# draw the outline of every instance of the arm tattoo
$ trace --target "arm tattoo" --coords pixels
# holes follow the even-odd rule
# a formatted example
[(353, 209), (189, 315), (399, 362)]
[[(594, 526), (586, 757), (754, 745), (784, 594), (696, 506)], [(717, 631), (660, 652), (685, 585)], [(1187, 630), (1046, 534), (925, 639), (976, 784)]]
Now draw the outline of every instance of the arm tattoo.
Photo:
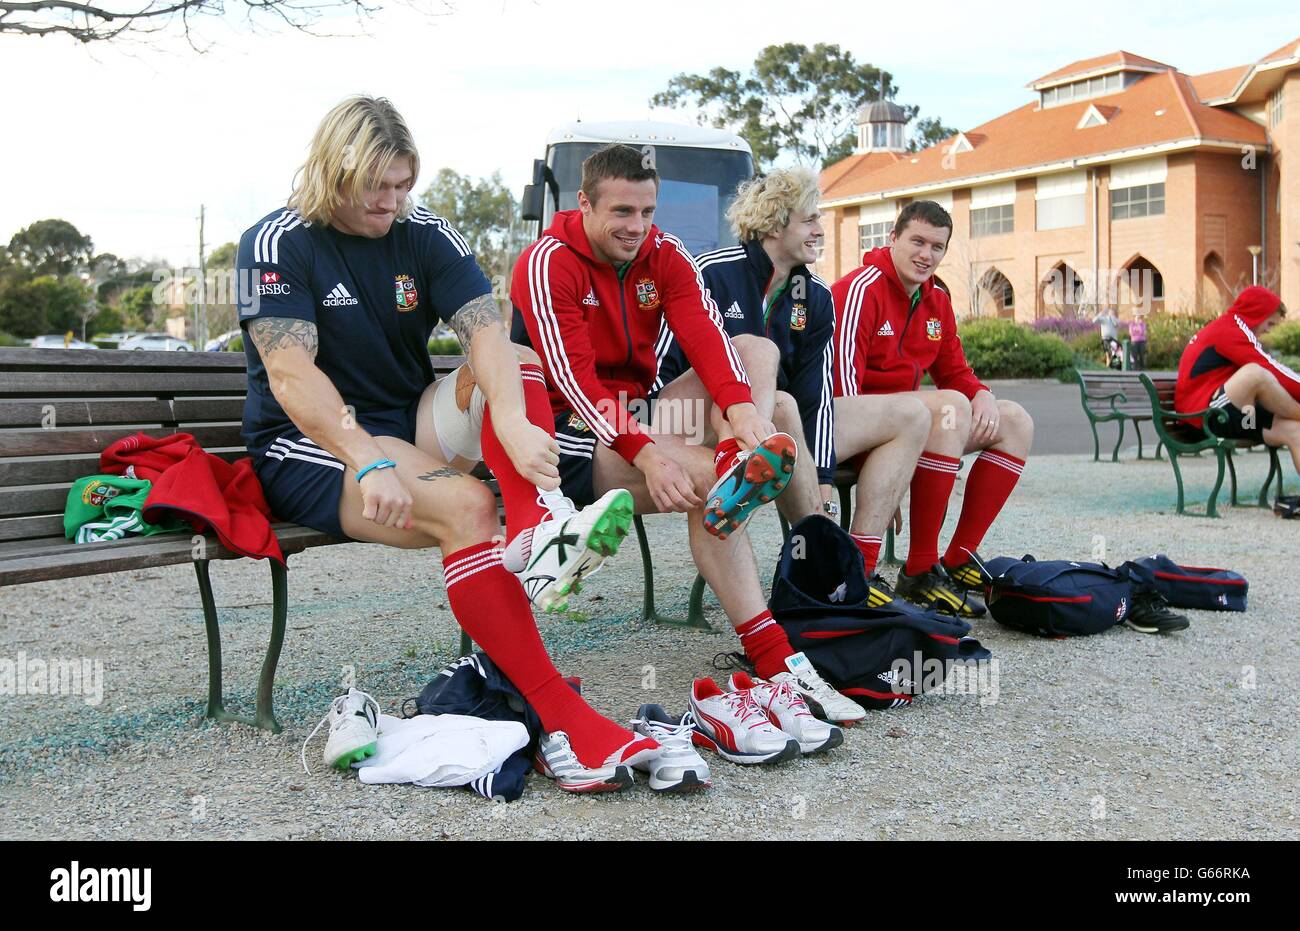
[(248, 326), (248, 333), (263, 360), (273, 351), (296, 345), (302, 347), (314, 360), (318, 346), (318, 328), (313, 322), (290, 318), (269, 317), (252, 321)]
[(463, 473), (451, 467), (442, 467), (418, 476), (419, 480), (431, 482), (440, 478), (461, 476)]
[(482, 295), (464, 304), (452, 317), (449, 324), (455, 332), (464, 350), (468, 352), (473, 335), (479, 330), (494, 324), (503, 324), (502, 315), (496, 302), (491, 295)]

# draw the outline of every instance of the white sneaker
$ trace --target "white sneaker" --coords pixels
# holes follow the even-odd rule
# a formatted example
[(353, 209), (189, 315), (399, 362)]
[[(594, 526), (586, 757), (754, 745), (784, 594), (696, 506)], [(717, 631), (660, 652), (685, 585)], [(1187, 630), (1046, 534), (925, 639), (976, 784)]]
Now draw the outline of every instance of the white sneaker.
[(716, 752), (729, 761), (747, 765), (780, 762), (798, 757), (800, 749), (796, 740), (773, 725), (764, 710), (758, 705), (750, 691), (723, 692), (710, 677), (694, 680), (690, 703), (690, 711), (694, 725), (693, 743)]
[(689, 712), (680, 719), (672, 718), (659, 704), (642, 704), (631, 724), (634, 733), (654, 738), (660, 744), (660, 753), (654, 757), (635, 764), (634, 768), (648, 773), (650, 787), (657, 792), (689, 792), (711, 785), (710, 770), (706, 762), (693, 747), (692, 738), (695, 722)]
[(640, 768), (642, 763), (660, 754), (659, 744), (639, 734), (626, 744), (611, 753), (600, 767), (594, 769), (583, 765), (578, 759), (566, 731), (555, 731), (542, 734), (534, 755), (534, 769), (548, 778), (555, 779), (560, 788), (573, 793), (587, 793), (617, 791), (633, 785), (632, 767)]
[(346, 771), (352, 764), (373, 756), (377, 750), (378, 722), (378, 705), (371, 695), (350, 687), (348, 693), (334, 699), (327, 714), (308, 736), (302, 747), (302, 757), (305, 770), (310, 774), (305, 753), (307, 744), (328, 720), (330, 731), (323, 753), (325, 765)]
[(815, 718), (803, 697), (794, 687), (790, 673), (778, 674), (784, 678), (777, 681), (755, 680), (741, 670), (728, 678), (728, 690), (733, 691), (749, 690), (760, 707), (764, 709), (775, 726), (798, 741), (801, 752), (806, 755), (835, 748), (843, 742), (843, 733), (840, 728)]
[(570, 594), (580, 591), (582, 580), (596, 571), (607, 557), (614, 555), (630, 527), (633, 515), (633, 498), (626, 489), (613, 489), (589, 506), (569, 516), (544, 521), (531, 530), (531, 547), (526, 566), (517, 575), (531, 603), (544, 612), (565, 610)]
[(866, 712), (863, 707), (835, 690), (825, 682), (804, 653), (798, 652), (787, 658), (785, 664), (790, 672), (776, 674), (771, 681), (778, 684), (787, 681), (810, 702), (813, 711), (826, 720), (838, 724), (851, 725), (865, 718)]

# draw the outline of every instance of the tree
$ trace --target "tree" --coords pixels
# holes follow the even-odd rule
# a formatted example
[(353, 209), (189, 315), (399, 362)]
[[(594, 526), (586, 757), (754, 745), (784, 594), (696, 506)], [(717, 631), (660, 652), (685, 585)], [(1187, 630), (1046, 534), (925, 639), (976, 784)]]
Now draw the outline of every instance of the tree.
[(837, 44), (818, 43), (811, 48), (797, 42), (767, 46), (758, 53), (748, 76), (719, 66), (704, 75), (683, 73), (672, 77), (666, 89), (650, 98), (651, 106), (680, 107), (693, 105), (700, 109), (698, 121), (739, 133), (751, 144), (757, 163), (770, 164), (786, 153), (801, 161), (818, 162), (852, 129), (860, 106), (879, 97), (882, 87), (887, 95), (894, 90), (890, 74), (870, 64), (856, 62), (851, 52), (841, 50)]
[(79, 331), (88, 296), (80, 283), (70, 279), (61, 280), (51, 275), (44, 275), (8, 286), (0, 297), (0, 329), (15, 336), (27, 338), (49, 333), (63, 333), (69, 330)]
[(958, 130), (944, 125), (939, 117), (927, 117), (917, 120), (913, 128), (908, 147), (908, 152), (917, 152), (947, 140), (956, 135)]
[(155, 286), (151, 284), (141, 284), (124, 293), (117, 306), (122, 317), (124, 328), (135, 329), (146, 329), (153, 324), (157, 307), (153, 299)]
[(16, 233), (11, 239), (8, 250), (13, 261), (33, 277), (47, 275), (64, 276), (85, 267), (90, 263), (93, 252), (93, 244), (91, 238), (80, 233), (74, 225), (62, 219), (49, 219), (36, 222)]
[[(86, 43), (153, 34), (177, 25), (195, 50), (198, 28), (202, 20), (221, 18), (226, 12), (225, 0), (106, 0), (94, 3), (73, 2), (69, 0), (37, 0), (33, 2), (0, 2), (0, 33), (41, 36), (64, 35)], [(357, 19), (372, 16), (381, 9), (380, 3), (367, 0), (237, 0), (235, 6), (243, 8), (248, 23), (255, 30), (260, 22), (268, 22), (315, 34), (315, 27), (324, 19), (343, 13), (353, 14)]]
[(508, 284), (515, 260), (530, 239), (520, 219), (520, 208), (512, 193), (503, 183), (499, 171), (489, 177), (475, 180), (444, 166), (420, 197), (421, 203), (430, 210), (448, 219), (468, 242), (480, 266), (493, 281), (495, 294), (500, 301), (508, 295)]

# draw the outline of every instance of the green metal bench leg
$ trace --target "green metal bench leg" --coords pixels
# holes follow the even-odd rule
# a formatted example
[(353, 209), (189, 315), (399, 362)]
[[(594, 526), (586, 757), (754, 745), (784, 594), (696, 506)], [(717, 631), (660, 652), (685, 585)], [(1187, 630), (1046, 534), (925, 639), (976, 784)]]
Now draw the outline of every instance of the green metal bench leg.
[(1278, 455), (1278, 447), (1267, 447), (1270, 460), (1270, 467), (1269, 472), (1261, 488), (1258, 503), (1260, 507), (1268, 507), (1268, 492), (1276, 474), (1277, 491), (1275, 500), (1283, 495), (1283, 480), (1282, 467)]
[(642, 620), (670, 626), (691, 627), (712, 631), (712, 628), (703, 615), (702, 605), (704, 581), (699, 575), (692, 589), (687, 618), (671, 618), (658, 613), (655, 602), (653, 568), (650, 550), (641, 515), (634, 515), (633, 521), (642, 561), (643, 573), (643, 601)]
[(1159, 440), (1157, 446), (1155, 456), (1158, 460), (1163, 458), (1162, 453), (1164, 446), (1163, 440)]
[(1090, 415), (1089, 420), (1090, 428), (1091, 428), (1094, 441), (1094, 462), (1099, 461), (1099, 436), (1096, 427), (1096, 422)]
[(850, 530), (852, 514), (852, 485), (846, 485), (837, 487), (840, 506), (840, 525), (846, 532)]
[(463, 657), (471, 654), (474, 650), (474, 645), (472, 640), (466, 632), (462, 629), (460, 639), (460, 651), (459, 656)]
[(1169, 455), (1169, 461), (1173, 469), (1175, 475), (1177, 487), (1177, 502), (1176, 513), (1180, 515), (1185, 514), (1184, 484), (1177, 461), (1179, 455), (1172, 448), (1168, 449)]
[(902, 561), (895, 556), (895, 537), (893, 528), (892, 524), (887, 528), (885, 536), (884, 557), (885, 564), (890, 565), (901, 565)]
[(1135, 431), (1137, 435), (1138, 445), (1138, 459), (1143, 460), (1143, 440), (1140, 428), (1140, 421), (1134, 419), (1133, 422)]
[(1225, 451), (1221, 448), (1215, 448), (1217, 469), (1216, 480), (1207, 503), (1207, 517), (1218, 517), (1217, 508), (1217, 497), (1222, 486), (1225, 472)]
[(273, 615), (271, 635), (258, 683), (255, 712), (252, 718), (231, 713), (224, 708), (222, 656), (219, 623), (210, 579), (209, 560), (194, 560), (204, 615), (209, 664), (209, 688), (205, 716), (221, 722), (240, 722), (276, 733), (282, 729), (273, 712), (273, 690), (275, 673), (282, 647), (287, 616), (287, 569), (272, 559)]
[(1228, 447), (1225, 451), (1227, 466), (1230, 476), (1230, 502), (1232, 507), (1238, 507), (1238, 485), (1232, 449)]
[(1123, 442), (1125, 426), (1125, 419), (1122, 418), (1117, 421), (1119, 427), (1118, 436), (1115, 446), (1112, 452), (1112, 462), (1118, 462), (1118, 452)]
[(790, 525), (785, 516), (778, 512), (778, 515), (782, 533), (783, 543), (788, 542), (790, 535)]

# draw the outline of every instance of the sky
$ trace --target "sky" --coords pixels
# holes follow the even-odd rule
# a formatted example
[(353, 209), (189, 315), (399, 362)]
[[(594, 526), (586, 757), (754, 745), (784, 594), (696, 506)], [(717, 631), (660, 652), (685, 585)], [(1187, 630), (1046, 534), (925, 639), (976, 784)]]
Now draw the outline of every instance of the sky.
[(1253, 61), (1300, 34), (1300, 16), (1284, 16), (1276, 4), (1227, 4), (1218, 0), (1171, 3), (1093, 0), (1087, 3), (935, 2), (708, 3), (659, 0), (645, 6), (585, 0), (501, 0), (393, 5), (366, 22), (332, 19), (323, 28), (352, 35), (316, 37), (285, 30), (251, 29), (235, 15), (205, 23), (200, 34), (209, 48), (199, 55), (176, 36), (84, 45), (59, 37), (0, 36), (0, 242), (35, 220), (60, 216), (94, 239), (96, 250), (126, 257), (160, 258), (176, 266), (197, 264), (199, 207), (205, 205), (208, 248), (231, 239), (285, 201), (315, 126), (330, 107), (352, 93), (388, 96), (406, 117), (422, 155), (420, 190), (441, 166), (478, 177), (499, 171), (518, 197), (551, 127), (570, 120), (655, 119), (690, 122), (689, 111), (651, 110), (647, 100), (679, 72), (703, 72), (719, 65), (744, 71), (767, 44), (833, 42), (895, 75), (899, 101), (966, 130), (1033, 99), (1025, 84), (1072, 61), (1125, 48), (1194, 74)]

